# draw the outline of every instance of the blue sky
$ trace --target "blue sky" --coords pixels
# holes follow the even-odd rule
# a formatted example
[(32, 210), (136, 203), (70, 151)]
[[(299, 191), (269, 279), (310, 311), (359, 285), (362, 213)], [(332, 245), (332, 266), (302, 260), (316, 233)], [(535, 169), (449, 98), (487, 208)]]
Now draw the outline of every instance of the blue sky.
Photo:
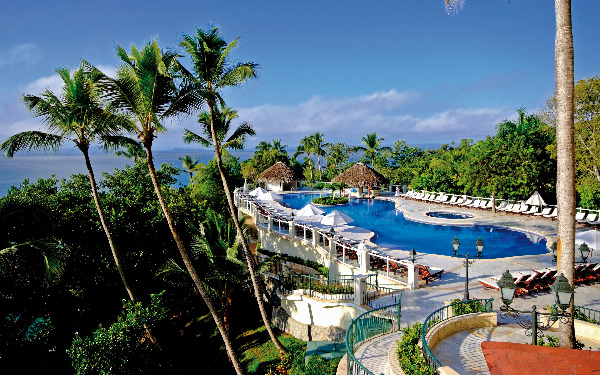
[[(458, 143), (463, 138), (478, 140), (493, 134), (495, 126), (503, 120), (515, 118), (516, 108), (525, 107), (532, 112), (542, 107), (554, 92), (554, 48), (555, 26), (554, 2), (546, 0), (467, 0), (461, 12), (447, 15), (443, 0), (319, 1), (254, 1), (204, 0), (168, 2), (160, 1), (24, 1), (4, 3), (0, 23), (0, 140), (20, 131), (40, 128), (40, 119), (32, 118), (19, 101), (23, 94), (39, 94), (47, 87), (58, 93), (60, 83), (54, 69), (63, 66), (76, 69), (81, 57), (110, 73), (118, 65), (113, 45), (140, 46), (156, 38), (162, 48), (177, 48), (182, 33), (194, 34), (196, 27), (219, 26), (227, 42), (240, 36), (239, 47), (233, 51), (233, 59), (260, 63), (259, 78), (240, 87), (224, 92), (229, 106), (239, 111), (241, 121), (250, 121), (257, 133), (246, 145), (252, 149), (259, 141), (279, 138), (293, 148), (303, 136), (319, 131), (324, 133), (326, 142), (357, 144), (366, 133), (376, 131), (388, 146), (401, 138), (412, 144)], [(573, 16), (576, 80), (599, 74), (597, 65), (600, 51), (600, 1), (573, 1)], [(195, 117), (166, 122), (168, 132), (160, 135), (155, 144), (156, 149), (182, 147), (181, 139), (182, 128), (195, 129)]]

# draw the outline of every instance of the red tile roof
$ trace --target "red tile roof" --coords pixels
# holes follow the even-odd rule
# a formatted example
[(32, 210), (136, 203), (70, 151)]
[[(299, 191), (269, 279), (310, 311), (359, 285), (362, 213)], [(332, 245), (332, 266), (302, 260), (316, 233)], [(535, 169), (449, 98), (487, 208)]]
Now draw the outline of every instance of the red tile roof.
[(559, 375), (582, 374), (595, 374), (600, 375), (600, 352), (583, 350), (545, 347), (513, 343), (484, 341), (481, 346), (491, 375), (511, 375), (524, 374), (533, 375), (542, 374), (546, 375), (553, 374)]

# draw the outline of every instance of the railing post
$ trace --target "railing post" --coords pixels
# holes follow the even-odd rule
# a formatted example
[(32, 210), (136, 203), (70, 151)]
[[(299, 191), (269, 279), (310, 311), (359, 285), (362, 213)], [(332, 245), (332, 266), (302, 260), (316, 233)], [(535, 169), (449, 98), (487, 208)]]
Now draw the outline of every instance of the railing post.
[(370, 256), (366, 250), (365, 248), (365, 244), (364, 243), (360, 243), (357, 247), (357, 255), (359, 263), (359, 268), (360, 272), (365, 274), (369, 272), (368, 268), (370, 265)]
[(316, 247), (318, 243), (318, 238), (319, 234), (317, 230), (316, 230), (314, 226), (312, 228), (312, 245)]
[(273, 223), (274, 225), (273, 220), (274, 222), (273, 216), (269, 216), (268, 219), (268, 226), (267, 228), (269, 232), (272, 232), (273, 228)]
[(293, 218), (288, 222), (289, 228), (289, 233), (290, 237), (295, 238), (295, 226)]

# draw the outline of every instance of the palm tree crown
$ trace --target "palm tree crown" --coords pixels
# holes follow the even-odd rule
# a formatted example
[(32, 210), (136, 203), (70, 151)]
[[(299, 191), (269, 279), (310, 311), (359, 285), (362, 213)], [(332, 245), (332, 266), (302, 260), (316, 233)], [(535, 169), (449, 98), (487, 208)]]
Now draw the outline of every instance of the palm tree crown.
[[(214, 126), (219, 150), (226, 148), (238, 150), (243, 149), (246, 137), (256, 135), (250, 123), (244, 122), (237, 126), (228, 137), (228, 134), (232, 128), (231, 121), (238, 117), (237, 111), (226, 107), (221, 111), (215, 106), (214, 117)], [(201, 125), (201, 129), (202, 135), (199, 135), (187, 129), (184, 129), (184, 135), (183, 139), (185, 143), (199, 143), (205, 147), (210, 147), (214, 144), (211, 139), (211, 130), (210, 113), (206, 111), (198, 115), (198, 121)]]
[(364, 151), (365, 155), (371, 162), (371, 167), (375, 168), (375, 158), (381, 151), (386, 150), (391, 151), (391, 148), (387, 146), (379, 146), (384, 139), (385, 138), (378, 138), (375, 131), (374, 133), (368, 133), (364, 138), (363, 136), (361, 141), (364, 146), (357, 147), (357, 151), (358, 150)]

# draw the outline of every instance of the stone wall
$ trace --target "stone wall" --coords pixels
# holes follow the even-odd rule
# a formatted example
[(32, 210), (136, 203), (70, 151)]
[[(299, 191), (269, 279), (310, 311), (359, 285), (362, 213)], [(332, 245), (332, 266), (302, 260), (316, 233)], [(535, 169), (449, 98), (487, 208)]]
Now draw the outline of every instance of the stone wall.
[(297, 321), (288, 315), (283, 308), (279, 307), (273, 310), (272, 319), (272, 323), (281, 330), (288, 333), (297, 338), (306, 341), (344, 341), (346, 332), (346, 330), (340, 327), (333, 326), (325, 327), (305, 324)]

